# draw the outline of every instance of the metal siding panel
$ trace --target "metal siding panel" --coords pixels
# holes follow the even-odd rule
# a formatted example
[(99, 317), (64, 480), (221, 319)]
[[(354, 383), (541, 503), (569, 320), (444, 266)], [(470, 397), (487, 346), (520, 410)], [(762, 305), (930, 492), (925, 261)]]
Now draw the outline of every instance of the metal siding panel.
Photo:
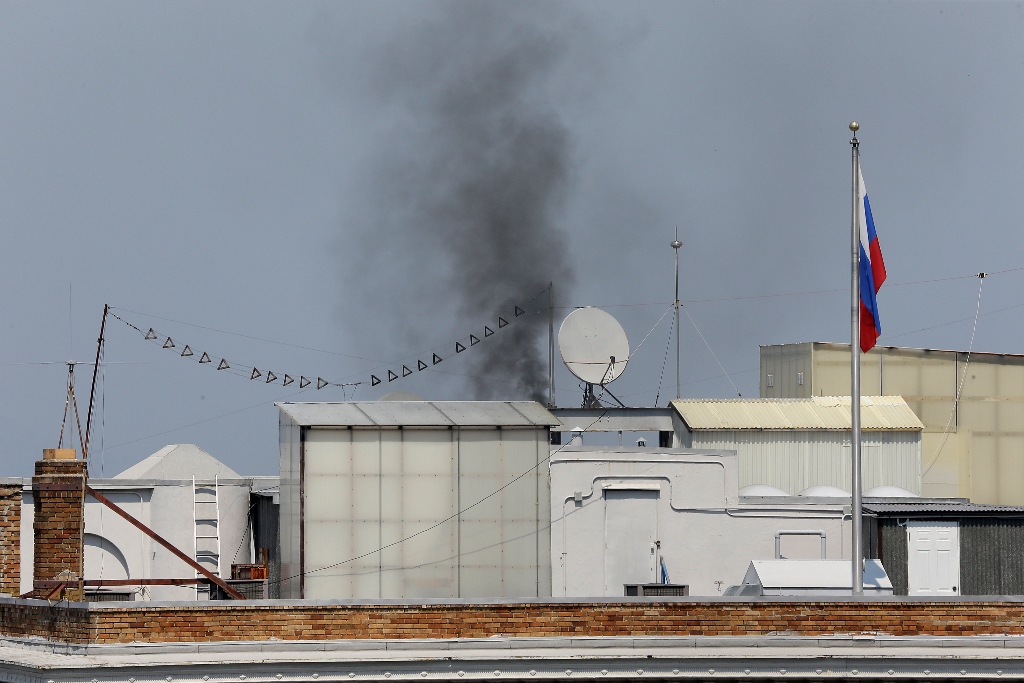
[[(693, 433), (693, 447), (697, 449), (720, 450), (733, 450), (737, 452), (739, 482), (740, 488), (755, 484), (765, 484), (779, 488), (791, 494), (797, 494), (810, 486), (829, 485), (849, 491), (851, 487), (849, 438), (846, 434), (832, 430), (804, 431), (711, 430)], [(920, 447), (917, 432), (876, 433), (865, 433), (864, 490), (883, 485), (897, 486), (920, 494)]]
[(879, 519), (879, 533), (881, 541), (881, 548), (880, 559), (893, 586), (894, 595), (909, 595), (907, 533), (905, 527), (900, 525), (897, 519)]
[(1024, 595), (1024, 519), (990, 518), (961, 518), (960, 522), (961, 536), (961, 592), (965, 595)]

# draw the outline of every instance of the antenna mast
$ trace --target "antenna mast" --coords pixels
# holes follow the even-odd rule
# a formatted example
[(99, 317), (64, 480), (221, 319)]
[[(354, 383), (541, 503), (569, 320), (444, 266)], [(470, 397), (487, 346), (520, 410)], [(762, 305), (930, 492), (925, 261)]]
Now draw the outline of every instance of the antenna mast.
[(679, 286), (679, 250), (682, 245), (678, 238), (678, 225), (676, 225), (675, 234), (675, 239), (670, 246), (674, 249), (675, 255), (675, 297), (674, 301), (675, 313), (676, 347), (676, 399), (681, 398), (680, 367), (681, 358), (680, 349), (680, 309)]
[(104, 344), (104, 338), (105, 324), (110, 306), (105, 304), (101, 321), (101, 325), (99, 337), (97, 341), (97, 349), (91, 388), (84, 441), (82, 445), (83, 456), (83, 460), (87, 460), (91, 430), (91, 424), (94, 411), (94, 403), (96, 388), (96, 381), (101, 359), (101, 355)]

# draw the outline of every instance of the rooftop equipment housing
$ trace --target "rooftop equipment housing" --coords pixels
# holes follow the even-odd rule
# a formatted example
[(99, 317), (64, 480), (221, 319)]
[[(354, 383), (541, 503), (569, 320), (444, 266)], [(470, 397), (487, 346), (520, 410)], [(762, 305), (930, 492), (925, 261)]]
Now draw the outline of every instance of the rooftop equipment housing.
[(549, 428), (560, 422), (537, 402), (462, 402), (388, 401), (332, 403), (280, 403), (282, 598), (367, 599), (489, 597), (537, 597), (550, 595), (550, 491), (546, 462), (549, 455)]
[[(736, 451), (738, 458), (740, 487), (767, 485), (791, 493), (822, 486), (839, 488), (848, 496), (851, 489), (850, 440), (851, 409), (849, 396), (827, 396), (796, 399), (675, 399), (671, 404), (681, 421), (678, 434), (685, 448)], [(896, 396), (861, 397), (863, 460), (863, 485), (866, 490), (880, 486), (895, 486), (915, 494), (921, 494), (921, 434), (924, 426), (902, 397)]]

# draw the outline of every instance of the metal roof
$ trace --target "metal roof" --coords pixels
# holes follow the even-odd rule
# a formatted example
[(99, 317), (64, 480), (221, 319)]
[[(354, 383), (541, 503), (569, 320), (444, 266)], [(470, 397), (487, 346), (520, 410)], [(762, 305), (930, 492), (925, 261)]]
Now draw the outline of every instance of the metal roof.
[(388, 427), (411, 426), (523, 426), (544, 427), (560, 425), (559, 420), (537, 402), (527, 401), (364, 401), (337, 403), (276, 403), (278, 409), (301, 426), (383, 426)]
[[(851, 426), (851, 398), (841, 397), (816, 397), (801, 399), (674, 399), (671, 404), (691, 430), (849, 430)], [(861, 421), (863, 430), (900, 430), (909, 431), (922, 430), (924, 426), (901, 396), (875, 396), (861, 398)]]

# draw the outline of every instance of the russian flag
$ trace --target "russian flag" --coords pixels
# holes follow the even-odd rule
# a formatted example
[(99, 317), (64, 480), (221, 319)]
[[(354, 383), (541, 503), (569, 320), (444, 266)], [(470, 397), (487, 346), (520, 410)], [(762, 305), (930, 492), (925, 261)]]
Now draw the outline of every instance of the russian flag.
[(859, 181), (859, 200), (861, 205), (859, 214), (860, 250), (860, 344), (862, 351), (866, 352), (872, 348), (881, 332), (881, 327), (876, 296), (886, 277), (885, 266), (875, 228), (863, 177), (858, 167)]

